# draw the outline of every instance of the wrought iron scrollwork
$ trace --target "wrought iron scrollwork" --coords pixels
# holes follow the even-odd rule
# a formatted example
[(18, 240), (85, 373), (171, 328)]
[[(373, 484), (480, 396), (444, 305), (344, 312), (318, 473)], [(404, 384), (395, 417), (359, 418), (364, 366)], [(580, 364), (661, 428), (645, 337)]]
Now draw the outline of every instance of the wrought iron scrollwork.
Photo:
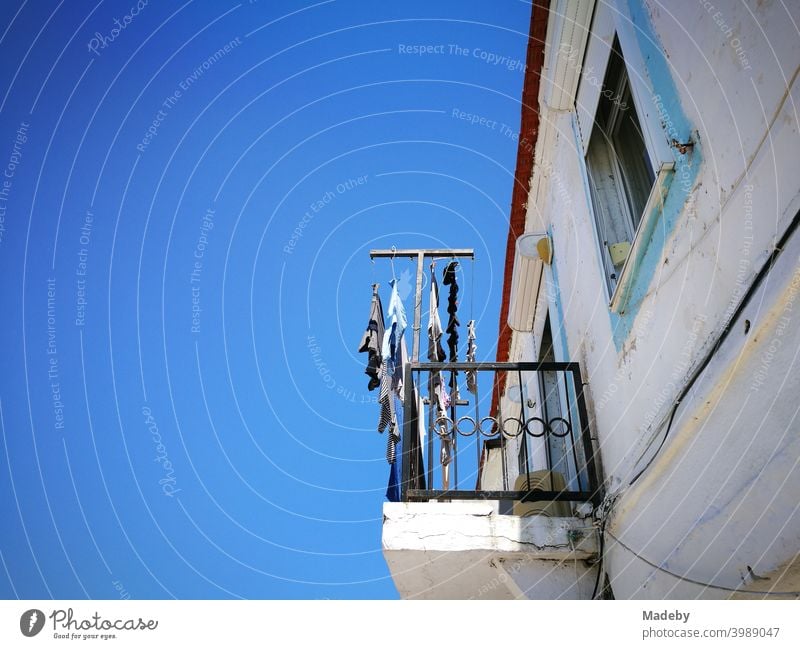
[(547, 421), (539, 417), (531, 417), (523, 421), (520, 417), (508, 417), (499, 422), (497, 417), (488, 416), (484, 417), (478, 422), (471, 416), (462, 416), (454, 424), (451, 418), (446, 416), (439, 416), (434, 422), (432, 432), (442, 438), (451, 438), (455, 435), (469, 437), (476, 434), (486, 437), (496, 437), (501, 433), (507, 439), (514, 439), (523, 434), (536, 438), (551, 435), (561, 438), (573, 435), (570, 421), (562, 417), (555, 417)]

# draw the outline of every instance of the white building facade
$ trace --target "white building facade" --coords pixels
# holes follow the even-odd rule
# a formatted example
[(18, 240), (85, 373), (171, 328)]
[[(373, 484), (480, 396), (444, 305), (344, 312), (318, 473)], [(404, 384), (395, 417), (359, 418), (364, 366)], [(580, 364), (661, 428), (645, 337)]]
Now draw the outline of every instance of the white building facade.
[[(522, 106), (536, 122), (533, 139), (522, 136), (518, 155), (532, 158), (532, 174), (512, 223), (498, 361), (579, 363), (592, 449), (578, 448), (552, 426), (547, 436), (508, 436), (499, 449), (485, 449), (478, 488), (494, 483), (522, 489), (519, 475), (551, 480), (544, 490), (586, 491), (587, 454), (593, 454), (598, 475), (594, 498), (535, 507), (491, 501), (394, 503), (385, 506), (384, 551), (401, 594), (406, 597), (617, 598), (797, 598), (800, 594), (800, 276), (800, 125), (800, 8), (797, 4), (684, 1), (666, 4), (643, 0), (554, 0), (534, 3), (532, 25), (546, 23), (546, 40), (531, 38), (531, 50), (544, 56), (541, 68), (526, 71), (526, 88), (536, 87), (536, 102)], [(542, 420), (569, 421), (577, 388), (552, 382), (547, 371), (508, 374), (495, 400), (494, 414)]]

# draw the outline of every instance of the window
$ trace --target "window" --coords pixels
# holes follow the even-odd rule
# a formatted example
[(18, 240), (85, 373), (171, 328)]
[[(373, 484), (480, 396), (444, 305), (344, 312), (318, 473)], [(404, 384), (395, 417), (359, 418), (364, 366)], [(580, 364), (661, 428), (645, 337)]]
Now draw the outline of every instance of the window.
[[(530, 434), (522, 435), (518, 453), (518, 466), (520, 475), (533, 471), (546, 469), (560, 473), (567, 479), (573, 473), (569, 465), (568, 442), (564, 436), (548, 434), (544, 438), (543, 455), (539, 456), (536, 451), (537, 441)], [(556, 428), (560, 433), (559, 421), (564, 415), (562, 387), (559, 383), (560, 373), (555, 371), (542, 371), (537, 373), (538, 387), (538, 399), (534, 398), (538, 410), (536, 415)], [(539, 347), (538, 361), (542, 363), (555, 363), (556, 359), (549, 314), (546, 317)], [(540, 458), (541, 462), (535, 460)]]
[(631, 91), (631, 85), (617, 36), (612, 45), (586, 154), (586, 163), (599, 243), (610, 296), (614, 293), (656, 180)]

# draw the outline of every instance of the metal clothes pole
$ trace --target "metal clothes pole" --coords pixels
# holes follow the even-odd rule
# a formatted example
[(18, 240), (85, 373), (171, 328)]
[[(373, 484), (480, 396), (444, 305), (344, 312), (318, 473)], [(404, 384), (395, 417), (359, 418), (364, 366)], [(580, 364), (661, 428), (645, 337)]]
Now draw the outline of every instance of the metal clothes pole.
[[(412, 434), (417, 423), (416, 419), (409, 416), (412, 411), (410, 405), (413, 398), (413, 385), (411, 364), (407, 363), (403, 369), (404, 383), (404, 414), (402, 438), (401, 491), (401, 502), (407, 502), (407, 493), (413, 479), (411, 458), (413, 454)], [(391, 394), (389, 398), (394, 399), (394, 394)]]
[[(474, 249), (398, 249), (370, 249), (370, 258), (417, 258), (417, 265), (412, 351), (411, 361), (402, 368), (404, 379), (404, 422), (401, 442), (402, 454), (401, 501), (408, 502), (408, 488), (416, 488), (416, 474), (419, 470), (418, 466), (412, 473), (419, 451), (421, 451), (418, 438), (413, 444), (413, 436), (417, 431), (417, 419), (410, 416), (413, 397), (413, 385), (411, 363), (419, 363), (422, 293), (422, 282), (425, 258), (433, 258), (442, 257), (447, 258), (468, 257), (474, 260)], [(429, 393), (429, 399), (433, 405), (433, 395)], [(417, 417), (422, 415), (418, 412)]]
[(415, 307), (413, 333), (412, 362), (419, 362), (420, 339), (422, 292), (422, 281), (424, 270), (423, 266), (425, 255), (425, 251), (419, 250), (417, 257), (416, 288), (415, 295)]
[(474, 249), (394, 249), (376, 249), (370, 250), (370, 258), (417, 258), (417, 266), (413, 341), (411, 362), (419, 362), (422, 285), (425, 258), (450, 258), (467, 257), (474, 260)]

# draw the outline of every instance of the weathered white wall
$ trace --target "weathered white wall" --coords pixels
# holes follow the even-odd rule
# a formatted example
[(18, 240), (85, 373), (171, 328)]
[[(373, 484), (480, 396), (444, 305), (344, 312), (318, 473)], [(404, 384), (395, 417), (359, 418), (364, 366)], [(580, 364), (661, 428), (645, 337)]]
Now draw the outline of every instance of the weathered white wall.
[(400, 595), (405, 599), (588, 599), (591, 595), (597, 570), (589, 564), (596, 558), (598, 547), (596, 529), (590, 520), (574, 518), (523, 517), (499, 515), (497, 503), (490, 502), (384, 503), (383, 543), (384, 555)]
[[(665, 5), (648, 4), (647, 15), (662, 47), (683, 111), (695, 131), (699, 150), (688, 155), (696, 176), (689, 187), (679, 174), (670, 191), (684, 192), (685, 205), (667, 239), (644, 297), (628, 308), (636, 317), (610, 315), (589, 203), (582, 155), (573, 112), (541, 110), (541, 129), (528, 212), (527, 230), (551, 229), (555, 257), (548, 276), (558, 285), (558, 306), (550, 308), (558, 356), (582, 363), (609, 492), (620, 492), (609, 529), (645, 560), (623, 558), (628, 551), (610, 541), (609, 558), (616, 596), (694, 596), (647, 562), (680, 575), (733, 588), (749, 583), (746, 566), (765, 573), (792, 559), (800, 549), (800, 521), (796, 507), (800, 484), (798, 437), (798, 315), (796, 273), (800, 259), (797, 234), (770, 275), (766, 287), (750, 305), (694, 392), (683, 403), (667, 442), (646, 475), (630, 489), (624, 487), (643, 465), (639, 462), (692, 371), (715, 342), (735, 306), (800, 205), (800, 138), (798, 127), (800, 44), (798, 3), (731, 3), (710, 11), (700, 2), (686, 0)], [(516, 334), (512, 354), (524, 361), (537, 358), (536, 336)], [(761, 389), (753, 392), (753, 377), (768, 356)], [(617, 326), (630, 327), (628, 335), (613, 337)], [(672, 92), (652, 78), (655, 93)], [(749, 333), (744, 333), (744, 318), (750, 321)]]

